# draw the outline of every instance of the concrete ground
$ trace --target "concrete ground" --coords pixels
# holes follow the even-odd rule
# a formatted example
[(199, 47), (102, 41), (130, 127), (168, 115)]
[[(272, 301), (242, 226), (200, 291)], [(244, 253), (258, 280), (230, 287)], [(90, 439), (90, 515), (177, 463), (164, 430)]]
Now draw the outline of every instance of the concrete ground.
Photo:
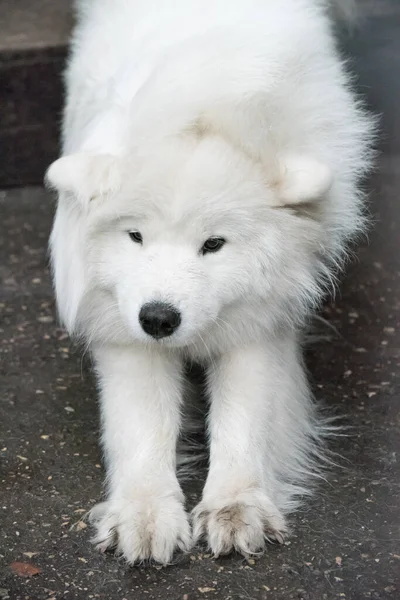
[[(336, 329), (331, 339), (315, 343), (308, 352), (308, 362), (317, 397), (344, 414), (353, 429), (351, 435), (337, 440), (333, 448), (341, 454), (343, 467), (334, 470), (328, 482), (322, 485), (318, 495), (293, 521), (293, 536), (284, 546), (270, 545), (263, 557), (247, 560), (237, 556), (214, 560), (201, 548), (168, 567), (129, 568), (110, 555), (98, 555), (89, 543), (90, 531), (79, 519), (101, 496), (103, 472), (98, 447), (98, 414), (94, 384), (88, 366), (57, 325), (47, 265), (46, 246), (54, 206), (51, 199), (40, 187), (18, 188), (0, 192), (1, 211), (0, 236), (1, 307), (0, 500), (0, 599), (5, 600), (167, 599), (270, 600), (392, 599), (400, 598), (399, 408), (400, 380), (400, 6), (397, 0), (378, 0), (379, 10), (371, 13), (361, 29), (346, 41), (360, 89), (374, 110), (382, 113), (381, 153), (378, 168), (369, 183), (375, 226), (368, 241), (358, 250), (358, 260), (351, 266), (335, 303), (327, 306), (323, 314)], [(195, 501), (198, 486), (189, 486), (187, 492), (190, 505)]]

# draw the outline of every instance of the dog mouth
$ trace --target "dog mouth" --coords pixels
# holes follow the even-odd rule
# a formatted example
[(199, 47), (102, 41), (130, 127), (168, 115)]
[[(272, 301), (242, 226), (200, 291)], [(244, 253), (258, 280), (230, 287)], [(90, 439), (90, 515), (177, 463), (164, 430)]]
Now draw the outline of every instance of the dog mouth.
[(183, 326), (179, 326), (172, 331), (169, 330), (160, 334), (156, 332), (152, 335), (146, 334), (146, 338), (141, 337), (141, 341), (145, 341), (146, 345), (162, 348), (177, 349), (184, 351), (186, 348), (189, 352), (191, 348), (199, 347), (203, 346), (206, 350), (207, 346), (205, 338), (215, 322), (215, 320), (211, 318), (205, 322), (202, 327), (194, 327), (189, 330)]

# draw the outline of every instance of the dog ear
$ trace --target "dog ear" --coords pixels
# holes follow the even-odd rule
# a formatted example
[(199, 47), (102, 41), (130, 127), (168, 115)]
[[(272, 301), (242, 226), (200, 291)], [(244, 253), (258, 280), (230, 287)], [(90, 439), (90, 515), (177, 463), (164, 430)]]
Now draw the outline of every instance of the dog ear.
[(119, 189), (121, 182), (121, 167), (118, 157), (107, 154), (95, 155), (87, 153), (78, 153), (64, 156), (52, 163), (47, 172), (45, 178), (46, 185), (60, 193), (64, 193), (71, 194), (84, 205), (88, 205), (90, 201), (97, 197), (102, 196)]
[(296, 156), (287, 156), (280, 164), (280, 172), (278, 178), (277, 185), (278, 197), (281, 204), (288, 205), (308, 204), (320, 200), (329, 190), (333, 181), (333, 175), (328, 166), (310, 157)]

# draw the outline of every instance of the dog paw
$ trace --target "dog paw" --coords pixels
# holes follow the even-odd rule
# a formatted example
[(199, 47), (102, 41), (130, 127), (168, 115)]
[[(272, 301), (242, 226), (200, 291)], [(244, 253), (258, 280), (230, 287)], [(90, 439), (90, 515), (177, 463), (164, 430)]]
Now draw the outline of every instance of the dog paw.
[(215, 556), (228, 554), (235, 550), (246, 556), (262, 552), (266, 541), (276, 541), (280, 543), (284, 543), (287, 527), (283, 516), (263, 492), (256, 490), (242, 492), (231, 498), (213, 498), (203, 499), (193, 511), (193, 517), (194, 539), (207, 538), (209, 547)]
[(175, 495), (165, 495), (154, 498), (141, 498), (136, 495), (131, 499), (111, 499), (95, 506), (91, 511), (90, 518), (96, 529), (96, 533), (92, 541), (100, 551), (104, 552), (108, 549), (114, 549), (117, 554), (123, 556), (128, 563), (133, 564), (150, 559), (165, 565), (171, 562), (175, 550), (189, 551), (191, 544), (191, 534), (189, 522), (182, 501), (178, 500)]

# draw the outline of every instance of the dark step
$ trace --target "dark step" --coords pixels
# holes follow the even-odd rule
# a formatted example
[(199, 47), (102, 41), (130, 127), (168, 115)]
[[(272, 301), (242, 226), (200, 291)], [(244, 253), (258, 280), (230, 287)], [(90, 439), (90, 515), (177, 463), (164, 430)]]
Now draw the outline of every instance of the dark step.
[(57, 155), (59, 146), (59, 127), (63, 96), (62, 73), (65, 62), (67, 42), (72, 23), (71, 14), (71, 0), (0, 0), (0, 187), (42, 182), (44, 170)]

